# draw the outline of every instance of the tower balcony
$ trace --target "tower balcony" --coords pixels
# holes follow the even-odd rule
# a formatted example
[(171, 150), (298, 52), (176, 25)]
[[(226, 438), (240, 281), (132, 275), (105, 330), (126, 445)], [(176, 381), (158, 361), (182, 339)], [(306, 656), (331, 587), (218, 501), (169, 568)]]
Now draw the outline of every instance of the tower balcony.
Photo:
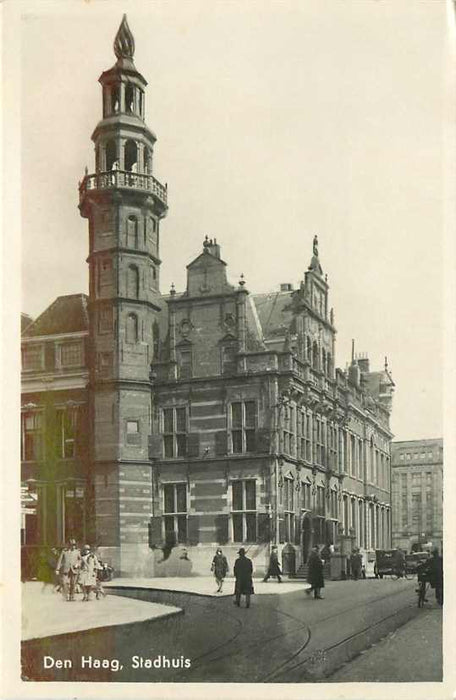
[(167, 185), (163, 185), (152, 175), (120, 170), (113, 170), (105, 172), (101, 172), (94, 174), (86, 174), (79, 186), (79, 196), (81, 205), (87, 192), (97, 190), (106, 190), (121, 189), (141, 191), (152, 194), (161, 202), (165, 209), (167, 208)]

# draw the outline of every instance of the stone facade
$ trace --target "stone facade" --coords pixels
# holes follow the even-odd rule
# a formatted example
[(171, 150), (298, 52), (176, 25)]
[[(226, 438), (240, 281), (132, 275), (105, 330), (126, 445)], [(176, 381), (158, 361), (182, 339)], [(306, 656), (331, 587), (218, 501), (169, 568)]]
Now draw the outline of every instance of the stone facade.
[(425, 439), (421, 440), (392, 442), (392, 485), (393, 511), (393, 544), (407, 551), (432, 544), (441, 550), (443, 537), (443, 439)]
[[(133, 64), (134, 41), (124, 18), (115, 41), (116, 65), (102, 74), (103, 118), (92, 135), (96, 152), (95, 173), (86, 174), (79, 186), (80, 212), (89, 224), (89, 293), (86, 318), (78, 331), (86, 347), (76, 382), (87, 423), (76, 426), (82, 448), (72, 455), (85, 505), (77, 533), (58, 508), (51, 512), (42, 498), (41, 512), (61, 525), (41, 543), (60, 543), (71, 534), (91, 539), (119, 573), (134, 575), (173, 575), (178, 571), (208, 573), (215, 546), (222, 545), (231, 563), (241, 543), (246, 546), (258, 572), (264, 571), (271, 543), (279, 545), (285, 571), (291, 573), (306, 562), (312, 544), (333, 543), (347, 553), (356, 544), (368, 552), (391, 545), (390, 416), (394, 384), (386, 364), (381, 371), (371, 372), (368, 358), (353, 355), (346, 371), (335, 368), (335, 320), (329, 305), (329, 285), (321, 265), (317, 236), (314, 240), (310, 264), (296, 290), (289, 284), (265, 294), (251, 294), (242, 278), (236, 286), (229, 283), (219, 243), (206, 237), (200, 254), (187, 267), (186, 291), (161, 295), (159, 282), (161, 222), (167, 213), (167, 189), (152, 176), (153, 152), (156, 138), (143, 121), (145, 81)], [(39, 378), (35, 403), (27, 408), (31, 371), (24, 365), (24, 409), (30, 425), (57, 385), (44, 389), (43, 369), (36, 366), (31, 375)], [(52, 320), (53, 337), (45, 337), (36, 321), (25, 327), (23, 339), (24, 352), (34, 344), (57, 343), (64, 319), (58, 316)], [(35, 472), (42, 489), (48, 489), (50, 481)], [(24, 469), (33, 469), (33, 459), (24, 461)], [(46, 436), (49, 426), (46, 421), (39, 429)]]

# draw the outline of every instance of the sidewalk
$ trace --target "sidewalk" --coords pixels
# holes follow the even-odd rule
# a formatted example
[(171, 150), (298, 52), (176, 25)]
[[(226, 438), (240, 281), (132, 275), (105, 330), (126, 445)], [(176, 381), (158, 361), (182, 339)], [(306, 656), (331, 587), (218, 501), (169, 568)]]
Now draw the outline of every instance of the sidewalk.
[(352, 661), (346, 664), (327, 679), (326, 682), (342, 683), (348, 682), (423, 682), (442, 681), (442, 609), (434, 603), (422, 610), (418, 616), (363, 652)]
[(94, 600), (88, 603), (82, 601), (81, 595), (77, 596), (75, 601), (71, 602), (64, 601), (61, 595), (54, 592), (50, 585), (43, 589), (43, 584), (39, 582), (27, 582), (22, 585), (22, 641), (57, 635), (78, 632), (89, 629), (125, 624), (172, 616), (183, 612), (178, 607), (135, 600), (131, 598), (110, 595), (99, 600)]
[[(218, 597), (232, 596), (234, 592), (234, 577), (227, 577), (224, 582), (222, 593), (217, 593), (217, 586), (213, 576), (195, 576), (193, 577), (167, 577), (145, 578), (118, 578), (103, 584), (105, 589), (131, 588), (161, 590), (183, 593), (188, 593), (201, 596)], [(274, 594), (286, 594), (304, 590), (310, 586), (307, 582), (291, 580), (283, 578), (280, 584), (275, 579), (271, 579), (266, 583), (261, 579), (253, 579), (255, 595)]]

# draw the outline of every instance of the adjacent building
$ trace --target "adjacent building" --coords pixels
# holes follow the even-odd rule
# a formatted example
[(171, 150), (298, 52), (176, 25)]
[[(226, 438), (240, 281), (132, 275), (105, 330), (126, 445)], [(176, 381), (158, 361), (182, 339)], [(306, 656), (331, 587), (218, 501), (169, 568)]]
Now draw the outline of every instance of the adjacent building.
[(388, 366), (372, 372), (367, 357), (353, 354), (346, 371), (335, 367), (336, 326), (316, 235), (309, 245), (310, 263), (295, 289), (290, 283), (264, 294), (251, 294), (244, 279), (230, 284), (220, 244), (206, 236), (199, 254), (187, 266), (187, 288), (164, 295), (160, 289), (160, 234), (168, 208), (168, 189), (153, 176), (153, 155), (156, 137), (144, 122), (146, 81), (134, 67), (134, 39), (124, 18), (114, 43), (117, 64), (101, 75), (103, 116), (92, 136), (95, 146), (95, 173), (85, 175), (79, 186), (79, 208), (89, 227), (89, 295), (60, 296), (42, 315), (24, 327), (22, 339), (22, 454), (24, 562), (36, 548), (62, 543), (70, 536), (97, 544), (107, 560), (122, 574), (167, 575), (174, 556), (190, 558), (194, 571), (208, 573), (215, 546), (221, 545), (232, 562), (241, 543), (248, 548), (258, 572), (265, 567), (271, 543), (279, 544), (286, 570), (291, 573), (306, 562), (312, 544), (332, 543), (348, 552), (355, 544), (368, 552), (391, 545), (391, 433), (389, 425), (394, 385)]
[(430, 543), (441, 550), (443, 538), (443, 439), (424, 439), (420, 440), (392, 442), (392, 456), (393, 544), (407, 551), (414, 549), (418, 551)]

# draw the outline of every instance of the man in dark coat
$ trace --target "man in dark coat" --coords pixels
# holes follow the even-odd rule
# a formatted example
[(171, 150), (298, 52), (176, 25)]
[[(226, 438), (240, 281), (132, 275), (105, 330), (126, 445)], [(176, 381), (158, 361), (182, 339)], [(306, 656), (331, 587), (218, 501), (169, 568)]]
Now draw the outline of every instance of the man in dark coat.
[(435, 595), (438, 605), (443, 606), (443, 560), (436, 547), (432, 552), (432, 556), (427, 563), (428, 577), (431, 587), (435, 589)]
[(312, 549), (308, 562), (308, 581), (311, 585), (310, 589), (306, 589), (306, 594), (310, 595), (313, 590), (315, 599), (320, 599), (324, 598), (320, 594), (320, 590), (324, 586), (323, 567), (324, 563), (320, 555), (319, 546), (315, 545)]
[(357, 581), (360, 577), (362, 572), (362, 557), (359, 548), (355, 548), (352, 553), (350, 557), (350, 567), (352, 578)]
[(250, 608), (250, 597), (254, 592), (252, 579), (253, 567), (251, 559), (247, 558), (245, 555), (245, 549), (241, 548), (238, 553), (239, 557), (236, 561), (234, 566), (235, 584), (235, 600), (234, 602), (239, 608), (241, 595), (246, 595), (246, 608)]
[(277, 577), (278, 582), (281, 583), (281, 572), (279, 564), (278, 555), (278, 550), (277, 546), (273, 546), (270, 556), (269, 566), (266, 574), (263, 580), (266, 583), (270, 577)]

